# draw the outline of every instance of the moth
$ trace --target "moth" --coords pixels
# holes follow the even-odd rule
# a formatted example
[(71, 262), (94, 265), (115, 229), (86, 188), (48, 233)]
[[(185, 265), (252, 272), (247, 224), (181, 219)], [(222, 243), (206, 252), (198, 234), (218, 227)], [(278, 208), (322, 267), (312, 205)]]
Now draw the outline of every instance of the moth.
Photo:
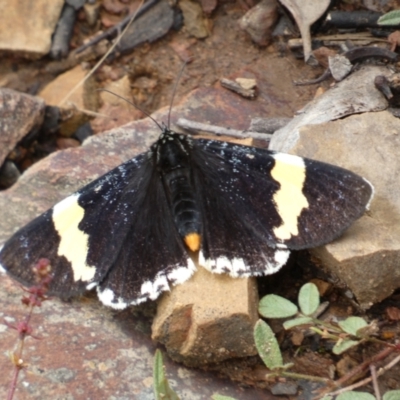
[(195, 139), (163, 127), (161, 135), (148, 151), (122, 164), (63, 200), (18, 231), (5, 243), (0, 252), (0, 265), (16, 280), (27, 286), (35, 285), (35, 277), (31, 267), (42, 257), (50, 259), (52, 276), (49, 293), (66, 298), (96, 288), (100, 300), (106, 305), (118, 309), (155, 299), (163, 292), (189, 279), (196, 269), (193, 259), (213, 273), (227, 273), (234, 277), (243, 277), (274, 274), (287, 262), (290, 251), (320, 246), (337, 238), (366, 211), (373, 196), (373, 187), (367, 180), (346, 169), (301, 157), (215, 140)]

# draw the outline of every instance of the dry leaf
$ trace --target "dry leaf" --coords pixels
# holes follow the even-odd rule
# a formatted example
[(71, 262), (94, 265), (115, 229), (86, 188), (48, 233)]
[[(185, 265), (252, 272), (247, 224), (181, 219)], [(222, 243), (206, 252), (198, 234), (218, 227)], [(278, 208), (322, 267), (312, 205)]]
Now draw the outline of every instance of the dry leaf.
[(330, 3), (330, 0), (280, 0), (281, 3), (290, 11), (298, 26), (302, 37), (303, 43), (304, 56), (306, 63), (311, 54), (311, 45), (310, 26), (323, 15)]

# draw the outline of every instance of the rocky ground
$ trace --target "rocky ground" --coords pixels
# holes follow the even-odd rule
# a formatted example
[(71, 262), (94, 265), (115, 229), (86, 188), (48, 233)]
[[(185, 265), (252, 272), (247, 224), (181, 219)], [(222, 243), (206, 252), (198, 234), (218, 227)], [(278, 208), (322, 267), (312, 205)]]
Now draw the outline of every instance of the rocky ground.
[[(325, 385), (309, 381), (266, 381), (266, 370), (254, 347), (252, 328), (258, 317), (258, 298), (268, 293), (276, 293), (295, 302), (301, 285), (312, 280), (329, 306), (323, 315), (325, 321), (339, 321), (353, 314), (378, 323), (375, 337), (392, 344), (398, 342), (400, 317), (399, 216), (398, 155), (400, 123), (396, 115), (396, 104), (375, 87), (375, 76), (385, 77), (395, 92), (398, 79), (395, 55), (384, 53), (387, 61), (357, 66), (349, 77), (334, 86), (332, 78), (312, 86), (296, 86), (292, 82), (313, 79), (325, 71), (324, 56), (314, 53), (324, 67), (306, 65), (300, 52), (288, 49), (288, 38), (281, 33), (271, 36), (279, 11), (269, 3), (261, 14), (272, 26), (255, 34), (242, 20), (251, 5), (238, 3), (180, 2), (183, 18), (164, 1), (157, 4), (142, 23), (134, 26), (132, 32), (83, 84), (83, 80), (111, 45), (105, 40), (76, 55), (76, 50), (91, 36), (120, 21), (134, 2), (69, 2), (67, 12), (63, 1), (39, 2), (16, 5), (9, 1), (1, 16), (0, 46), (3, 51), (0, 74), (3, 123), (0, 140), (1, 184), (5, 190), (0, 193), (0, 242), (37, 215), (77, 189), (126, 160), (146, 150), (159, 134), (158, 126), (144, 116), (151, 114), (159, 123), (167, 121), (173, 90), (177, 87), (170, 119), (175, 130), (179, 118), (237, 130), (255, 129), (255, 118), (278, 118), (284, 126), (274, 132), (271, 148), (340, 165), (369, 178), (377, 191), (370, 211), (350, 228), (341, 240), (320, 248), (293, 254), (288, 265), (275, 275), (264, 278), (234, 279), (202, 272), (156, 302), (119, 312), (103, 307), (93, 294), (67, 302), (52, 299), (36, 310), (32, 321), (35, 337), (27, 337), (23, 356), (27, 367), (21, 370), (15, 398), (83, 399), (88, 398), (152, 398), (152, 359), (158, 342), (175, 361), (164, 357), (169, 380), (182, 398), (209, 398), (216, 392), (239, 399), (312, 398), (312, 391)], [(294, 372), (338, 380), (365, 362), (367, 370), (344, 382), (344, 387), (368, 375), (369, 360), (382, 353), (382, 343), (365, 343), (339, 356), (331, 354), (331, 343), (303, 329), (285, 332), (280, 321), (271, 320), (286, 362), (294, 362)], [(18, 333), (9, 328), (27, 314), (19, 302), (23, 293), (6, 275), (1, 275), (1, 315), (7, 323), (0, 324), (1, 343), (4, 355), (13, 350)], [(51, 38), (62, 11), (66, 22), (73, 15), (76, 19), (67, 47)], [(396, 364), (378, 379), (381, 392), (399, 388), (400, 368)], [(0, 362), (0, 393), (5, 397), (12, 375), (12, 362), (5, 355)], [(342, 42), (351, 37), (358, 46), (378, 45), (386, 51), (397, 49), (383, 40), (344, 34)], [(255, 91), (245, 86), (233, 93), (221, 84), (221, 78), (256, 83)], [(241, 139), (241, 143), (268, 147), (270, 134), (263, 139)], [(380, 368), (398, 356), (398, 349), (373, 364)], [(106, 88), (135, 103), (141, 111), (98, 88)], [(360, 388), (373, 393), (371, 383)], [(178, 80), (183, 63), (189, 61), (182, 74)]]

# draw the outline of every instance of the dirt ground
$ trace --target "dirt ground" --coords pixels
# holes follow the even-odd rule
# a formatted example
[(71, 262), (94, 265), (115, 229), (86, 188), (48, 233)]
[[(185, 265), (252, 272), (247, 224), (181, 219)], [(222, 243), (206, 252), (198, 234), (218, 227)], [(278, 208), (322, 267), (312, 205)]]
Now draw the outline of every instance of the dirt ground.
[[(292, 81), (313, 78), (323, 72), (323, 68), (312, 69), (278, 42), (262, 48), (253, 44), (248, 36), (238, 26), (238, 21), (244, 11), (239, 1), (220, 4), (210, 18), (211, 32), (207, 39), (197, 40), (190, 36), (185, 30), (171, 31), (163, 38), (153, 43), (142, 45), (130, 54), (118, 58), (100, 67), (95, 76), (99, 87), (128, 73), (132, 90), (132, 98), (138, 106), (150, 113), (169, 105), (183, 62), (180, 54), (190, 55), (192, 61), (186, 67), (177, 86), (174, 103), (179, 104), (189, 92), (198, 87), (219, 86), (220, 78), (248, 77), (257, 79), (259, 96), (255, 99), (266, 111), (265, 117), (291, 117), (313, 97), (317, 88), (313, 86), (293, 86)], [(29, 61), (9, 55), (2, 55), (0, 66), (0, 75), (14, 73), (8, 82), (8, 87), (35, 95), (56, 76), (46, 68), (55, 61), (47, 59)], [(290, 335), (278, 334), (284, 353), (285, 362), (296, 362), (295, 371), (307, 374), (316, 374), (315, 369), (329, 369), (329, 365), (336, 365), (342, 359), (329, 353), (329, 345), (313, 336), (307, 337), (300, 349), (293, 345)], [(312, 278), (322, 274), (312, 263), (305, 252), (294, 257), (295, 267), (277, 274), (270, 280), (260, 279), (261, 296), (274, 286), (275, 293), (294, 300), (301, 284)], [(262, 365), (258, 357), (247, 360), (220, 365), (214, 370), (245, 385), (265, 386), (262, 375), (254, 374), (255, 365)], [(326, 296), (336, 313), (344, 315), (359, 313), (355, 305), (344, 297), (340, 288), (335, 288)], [(381, 320), (387, 305), (398, 304), (400, 294), (395, 294), (383, 304), (375, 306), (369, 313), (370, 318), (379, 318), (384, 329), (396, 336), (400, 333), (394, 323)], [(378, 352), (378, 348), (369, 346), (346, 354), (346, 360), (353, 365)], [(83, 19), (76, 24), (73, 43), (77, 45), (96, 31), (87, 26)], [(399, 388), (399, 368), (379, 379), (384, 389)], [(144, 115), (132, 110), (132, 117), (138, 118)], [(235, 116), (232, 114), (232, 127), (247, 128), (235, 126)], [(111, 126), (96, 126), (97, 131)], [(326, 89), (330, 82), (323, 82)]]

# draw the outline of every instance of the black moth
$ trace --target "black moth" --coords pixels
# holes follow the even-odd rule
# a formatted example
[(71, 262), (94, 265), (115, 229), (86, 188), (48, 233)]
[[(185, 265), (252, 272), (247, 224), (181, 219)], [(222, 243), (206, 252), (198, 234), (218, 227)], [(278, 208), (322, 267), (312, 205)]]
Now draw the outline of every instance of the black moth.
[(213, 272), (229, 274), (234, 277), (272, 274), (279, 270), (287, 260), (290, 250), (315, 247), (331, 241), (339, 236), (367, 209), (373, 194), (373, 187), (367, 180), (347, 170), (327, 164), (295, 156), (213, 140), (195, 139), (164, 128), (159, 138), (148, 151), (126, 162), (65, 199), (21, 229), (5, 243), (0, 253), (0, 264), (15, 279), (27, 286), (35, 285), (35, 276), (30, 267), (42, 257), (50, 259), (53, 278), (50, 284), (50, 294), (69, 297), (97, 287), (99, 299), (106, 305), (119, 309), (155, 298), (172, 286), (186, 281), (196, 269), (192, 256), (197, 257), (200, 265)]

